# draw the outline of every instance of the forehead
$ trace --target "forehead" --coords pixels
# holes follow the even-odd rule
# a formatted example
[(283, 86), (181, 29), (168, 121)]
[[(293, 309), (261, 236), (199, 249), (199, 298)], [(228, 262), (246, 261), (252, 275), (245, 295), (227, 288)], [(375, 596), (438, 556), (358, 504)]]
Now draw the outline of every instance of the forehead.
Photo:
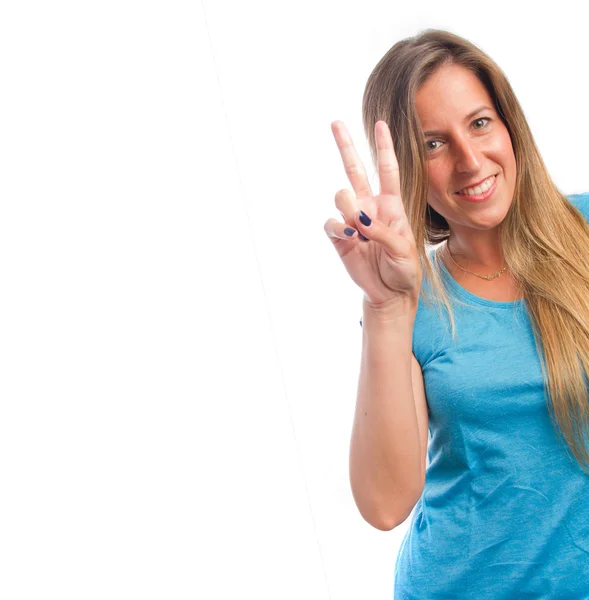
[(473, 72), (459, 65), (444, 65), (431, 75), (420, 88), (416, 95), (416, 109), (423, 129), (438, 128), (456, 121), (460, 121), (468, 114), (481, 105), (493, 106), (492, 100), (487, 90), (483, 84)]

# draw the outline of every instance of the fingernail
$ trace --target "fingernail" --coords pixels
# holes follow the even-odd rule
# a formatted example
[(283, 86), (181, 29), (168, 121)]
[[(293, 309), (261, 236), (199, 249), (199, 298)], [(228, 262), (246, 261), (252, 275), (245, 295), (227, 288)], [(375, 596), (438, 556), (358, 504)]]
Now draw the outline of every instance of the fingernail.
[(344, 233), (348, 236), (353, 236), (355, 232), (355, 231), (353, 228), (347, 227), (344, 229)]
[(372, 221), (371, 220), (361, 209), (359, 219), (362, 224), (366, 226), (370, 226)]
[(361, 239), (361, 240), (365, 241), (369, 241), (369, 239), (359, 232), (358, 233), (358, 234)]

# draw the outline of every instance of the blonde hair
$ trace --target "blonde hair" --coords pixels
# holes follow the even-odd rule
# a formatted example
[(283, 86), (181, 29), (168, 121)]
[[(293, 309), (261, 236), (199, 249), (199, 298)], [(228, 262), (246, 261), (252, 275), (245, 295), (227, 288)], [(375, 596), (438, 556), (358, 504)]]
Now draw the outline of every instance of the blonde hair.
[(427, 204), (429, 182), (423, 134), (415, 106), (416, 93), (422, 84), (442, 65), (455, 64), (471, 70), (485, 86), (500, 117), (509, 131), (516, 161), (517, 171), (513, 201), (505, 218), (499, 227), (504, 260), (523, 293), (540, 358), (550, 414), (555, 430), (561, 433), (582, 469), (589, 474), (589, 452), (584, 437), (589, 429), (589, 405), (586, 375), (589, 371), (589, 270), (588, 266), (589, 226), (583, 216), (554, 184), (541, 157), (521, 107), (505, 75), (492, 59), (474, 44), (448, 31), (427, 29), (416, 36), (397, 42), (382, 58), (369, 76), (364, 93), (362, 109), (364, 127), (375, 168), (377, 153), (374, 131), (376, 121), (385, 120), (390, 128), (400, 173), (401, 196), (415, 239), (427, 286), (422, 286), (421, 297), (428, 306), (444, 307), (451, 323), (452, 336), (455, 340), (455, 324), (449, 297), (441, 279), (437, 252), (429, 257), (425, 245), (437, 244), (448, 239), (450, 232), (447, 220)]

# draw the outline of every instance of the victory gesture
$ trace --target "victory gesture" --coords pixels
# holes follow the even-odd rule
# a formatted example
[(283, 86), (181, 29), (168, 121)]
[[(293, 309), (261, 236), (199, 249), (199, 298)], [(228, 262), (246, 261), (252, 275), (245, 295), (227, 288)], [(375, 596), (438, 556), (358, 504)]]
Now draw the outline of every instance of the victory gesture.
[(325, 222), (324, 229), (334, 245), (351, 278), (364, 292), (366, 301), (375, 308), (387, 306), (401, 299), (409, 299), (417, 305), (421, 283), (422, 273), (414, 237), (406, 215), (400, 194), (399, 169), (389, 128), (385, 121), (379, 121), (374, 125), (377, 148), (377, 166), (380, 184), (380, 194), (373, 195), (364, 167), (355, 149), (351, 137), (342, 121), (333, 121), (331, 128), (342, 158), (345, 170), (354, 191), (343, 189), (336, 193), (335, 203), (344, 220), (344, 224), (332, 218)]

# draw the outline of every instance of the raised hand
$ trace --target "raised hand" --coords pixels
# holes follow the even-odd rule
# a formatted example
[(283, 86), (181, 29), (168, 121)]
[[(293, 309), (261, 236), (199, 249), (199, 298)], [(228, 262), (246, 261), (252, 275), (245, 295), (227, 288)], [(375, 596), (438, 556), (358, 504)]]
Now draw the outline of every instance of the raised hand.
[[(373, 195), (364, 167), (355, 149), (351, 137), (342, 121), (333, 121), (331, 127), (344, 164), (344, 169), (354, 190), (342, 189), (336, 193), (335, 204), (344, 219), (343, 223), (330, 217), (325, 223), (324, 229), (334, 245), (351, 278), (364, 292), (366, 301), (375, 308), (387, 306), (401, 299), (408, 299), (417, 306), (422, 276), (422, 271), (413, 234), (406, 215), (400, 193), (399, 169), (389, 128), (385, 121), (379, 121), (374, 125), (377, 148), (377, 167), (380, 184), (380, 194)], [(372, 220), (368, 226), (362, 222), (361, 210)], [(351, 237), (346, 232), (353, 228), (357, 230)], [(362, 240), (358, 232), (364, 235), (369, 241)]]

